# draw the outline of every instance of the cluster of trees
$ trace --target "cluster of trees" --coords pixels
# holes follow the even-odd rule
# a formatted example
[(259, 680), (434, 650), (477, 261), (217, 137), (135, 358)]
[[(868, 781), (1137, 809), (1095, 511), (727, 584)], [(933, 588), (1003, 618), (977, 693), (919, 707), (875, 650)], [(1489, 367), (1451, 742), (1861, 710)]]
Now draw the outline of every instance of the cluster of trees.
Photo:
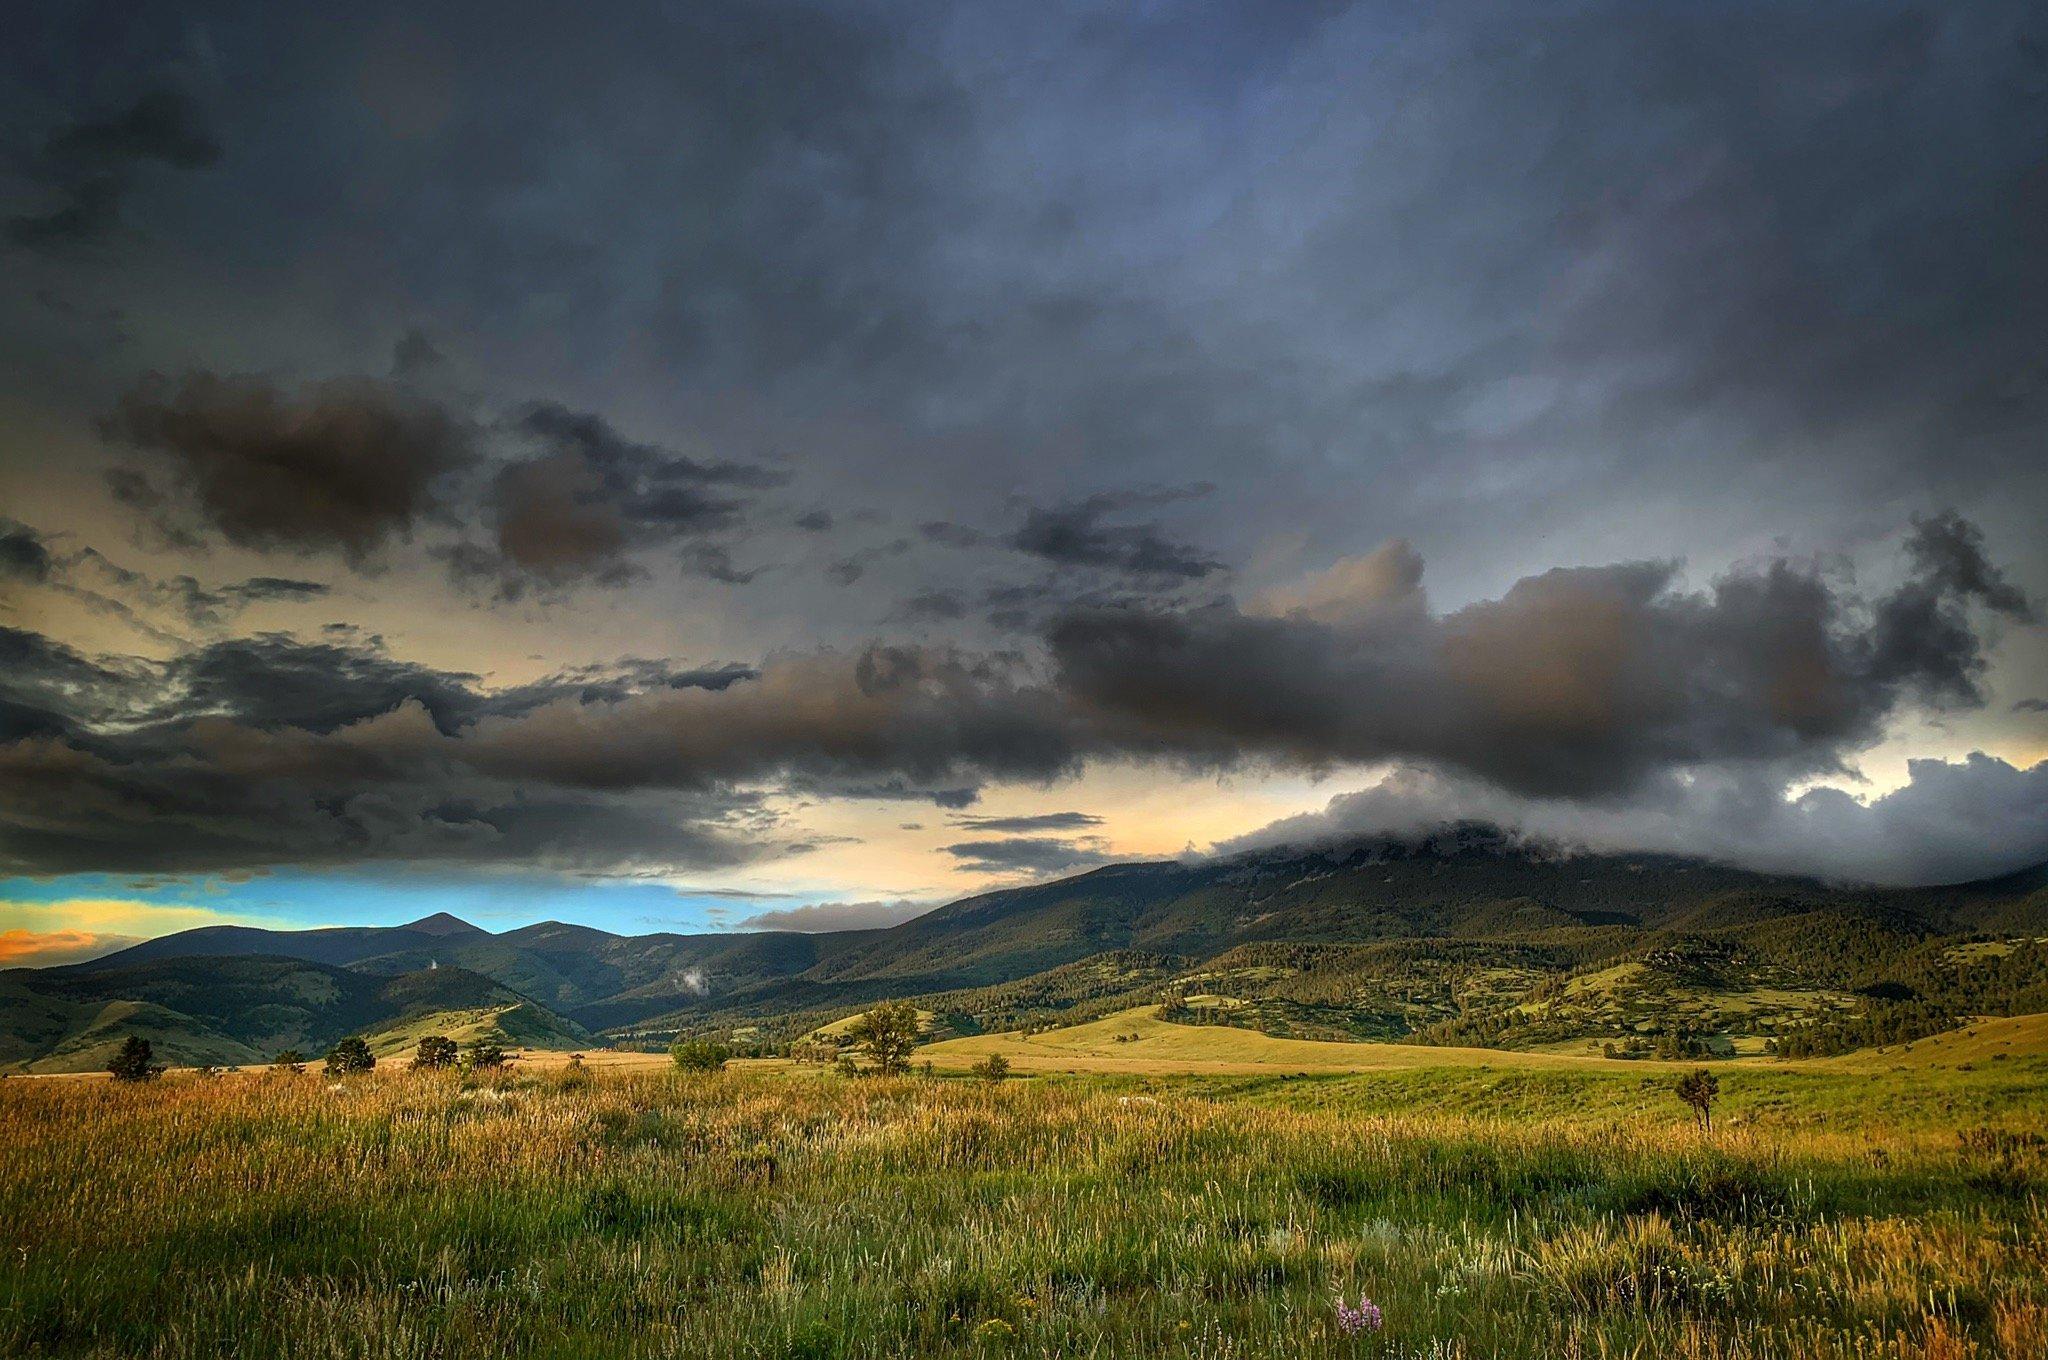
[(411, 1067), (416, 1070), (449, 1070), (458, 1068), (471, 1071), (491, 1071), (505, 1068), (512, 1060), (498, 1041), (488, 1036), (478, 1036), (462, 1049), (448, 1036), (430, 1035), (422, 1038), (417, 1046)]
[(1872, 1002), (1865, 1014), (1819, 1021), (1786, 1030), (1767, 1043), (1767, 1051), (1788, 1058), (1832, 1056), (1862, 1048), (1909, 1042), (1956, 1027), (1962, 1020), (1944, 1006), (1919, 1000), (1903, 1002)]
[(1637, 1035), (1629, 1037), (1619, 1044), (1610, 1041), (1601, 1045), (1604, 1056), (1614, 1059), (1631, 1060), (1649, 1058), (1670, 1061), (1714, 1056), (1710, 1039), (1687, 1026), (1680, 1026), (1675, 1029), (1650, 1036)]
[[(783, 1047), (780, 1052), (796, 1062), (838, 1066), (842, 1071), (859, 1071), (853, 1055), (865, 1057), (870, 1071), (885, 1075), (900, 1075), (910, 1070), (910, 1057), (922, 1034), (921, 1016), (916, 1006), (908, 1001), (885, 1001), (856, 1017), (845, 1030), (843, 1044), (828, 1037), (805, 1038)], [(683, 1036), (671, 1043), (669, 1054), (678, 1070), (694, 1073), (715, 1073), (723, 1070), (736, 1054), (729, 1044), (705, 1037)], [(761, 1049), (749, 1050), (758, 1057)]]

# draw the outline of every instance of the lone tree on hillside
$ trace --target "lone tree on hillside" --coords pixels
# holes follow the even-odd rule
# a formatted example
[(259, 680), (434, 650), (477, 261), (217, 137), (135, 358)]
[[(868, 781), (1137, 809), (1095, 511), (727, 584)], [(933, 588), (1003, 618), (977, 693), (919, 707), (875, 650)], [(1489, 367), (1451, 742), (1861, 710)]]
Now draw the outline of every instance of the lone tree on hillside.
[(907, 1001), (891, 1001), (881, 1003), (855, 1020), (848, 1031), (853, 1041), (863, 1048), (877, 1070), (886, 1075), (899, 1075), (908, 1071), (910, 1054), (919, 1035), (919, 1019), (916, 1007)]
[(1711, 1130), (1711, 1107), (1718, 1094), (1718, 1080), (1708, 1069), (1701, 1068), (1680, 1078), (1674, 1088), (1679, 1098), (1692, 1108), (1701, 1127)]
[(411, 1065), (414, 1069), (427, 1070), (443, 1070), (455, 1067), (458, 1060), (458, 1047), (452, 1039), (441, 1035), (431, 1035), (421, 1038)]
[(732, 1055), (727, 1045), (711, 1040), (679, 1038), (671, 1046), (670, 1055), (677, 1068), (687, 1072), (709, 1073), (722, 1071)]
[(108, 1064), (107, 1070), (115, 1080), (129, 1082), (145, 1082), (160, 1076), (164, 1069), (153, 1061), (153, 1046), (149, 1041), (138, 1036), (129, 1036)]
[(351, 1036), (341, 1039), (328, 1054), (325, 1063), (326, 1074), (330, 1077), (341, 1077), (374, 1069), (376, 1061), (365, 1040), (358, 1036)]

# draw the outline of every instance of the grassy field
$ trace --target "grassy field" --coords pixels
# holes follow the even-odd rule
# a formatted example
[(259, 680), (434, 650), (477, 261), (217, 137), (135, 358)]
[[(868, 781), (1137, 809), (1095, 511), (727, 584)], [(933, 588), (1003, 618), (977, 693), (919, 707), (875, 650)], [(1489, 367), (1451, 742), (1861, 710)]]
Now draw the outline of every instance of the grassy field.
[[(493, 1080), (384, 1071), (344, 1083), (273, 1073), (171, 1077), (147, 1086), (22, 1078), (0, 1082), (0, 1354), (107, 1356), (835, 1356), (1584, 1357), (2037, 1360), (2048, 1352), (2048, 1158), (2036, 1133), (2048, 1108), (2039, 1016), (1851, 1060), (1723, 1066), (1723, 1113), (1713, 1134), (1693, 1130), (1661, 1069), (1523, 1054), (1504, 1064), (1431, 1049), (1377, 1049), (1363, 1068), (1258, 1065), (1240, 1048), (1187, 1076), (1159, 1069), (1042, 1077), (990, 1087), (964, 1079), (850, 1079), (819, 1069), (764, 1065), (687, 1078), (635, 1061), (579, 1071), (534, 1065)], [(1332, 1299), (1366, 1292), (1384, 1309), (1384, 1331), (1341, 1334)], [(1175, 1034), (1117, 1042), (1118, 1016), (1065, 1049), (1167, 1044)], [(1183, 1042), (1240, 1045), (1266, 1036), (1193, 1028)], [(928, 1049), (949, 1062), (988, 1050), (988, 1038)]]

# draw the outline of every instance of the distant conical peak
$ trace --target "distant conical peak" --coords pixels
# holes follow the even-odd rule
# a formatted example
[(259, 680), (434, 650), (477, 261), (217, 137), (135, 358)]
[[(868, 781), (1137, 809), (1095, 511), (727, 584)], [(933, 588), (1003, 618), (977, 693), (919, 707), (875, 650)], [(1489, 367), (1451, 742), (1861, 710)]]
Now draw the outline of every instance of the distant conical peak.
[(447, 912), (438, 912), (407, 924), (404, 929), (422, 933), (445, 935), (464, 933), (482, 933), (479, 928)]

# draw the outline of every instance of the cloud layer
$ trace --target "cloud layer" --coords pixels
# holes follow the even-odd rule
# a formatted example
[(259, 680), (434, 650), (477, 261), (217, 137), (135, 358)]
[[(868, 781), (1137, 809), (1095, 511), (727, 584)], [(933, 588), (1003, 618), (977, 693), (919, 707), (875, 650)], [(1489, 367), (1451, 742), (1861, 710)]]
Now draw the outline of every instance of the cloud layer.
[[(1728, 572), (1703, 591), (1681, 590), (1670, 562), (1559, 570), (1522, 580), (1498, 599), (1436, 614), (1423, 598), (1419, 557), (1399, 543), (1266, 600), (1264, 614), (1230, 607), (1077, 609), (1049, 628), (1042, 657), (899, 645), (780, 654), (752, 666), (623, 661), (507, 688), (397, 659), (347, 633), (314, 644), (279, 635), (221, 639), (162, 661), (91, 657), (32, 631), (2, 628), (0, 803), (8, 870), (211, 869), (282, 863), (451, 860), (621, 871), (715, 866), (805, 847), (761, 811), (763, 794), (926, 799), (958, 808), (988, 782), (1052, 783), (1099, 759), (1320, 769), (1394, 759), (1440, 771), (1413, 806), (1449, 805), (1453, 793), (1542, 822), (1579, 807), (1593, 828), (1700, 826), (1699, 847), (1757, 860), (1809, 838), (1817, 861), (1897, 878), (1952, 873), (1971, 858), (1934, 808), (1973, 800), (1981, 863), (2005, 864), (2027, 849), (2037, 777), (1996, 762), (1916, 766), (1913, 787), (1877, 804), (1887, 834), (1863, 837), (1841, 795), (1779, 796), (1797, 780), (1842, 771), (1902, 713), (1981, 706), (1984, 622), (2030, 619), (2031, 605), (1986, 558), (1972, 525), (1946, 515), (1915, 522), (1898, 586), (1870, 600), (1782, 558)], [(964, 869), (1002, 875), (1068, 872), (1109, 858), (1089, 813), (953, 817), (964, 837), (942, 849)], [(1727, 835), (1727, 815), (1739, 806), (1770, 823), (1768, 834)]]
[(1214, 847), (1224, 855), (1282, 845), (1309, 847), (1363, 835), (1418, 832), (1449, 822), (1477, 819), (1558, 843), (1609, 850), (1662, 852), (1720, 860), (1762, 869), (1858, 881), (1915, 885), (1991, 877), (2048, 862), (2048, 760), (2024, 769), (1979, 752), (1959, 761), (1914, 760), (1905, 786), (1865, 799), (1831, 787), (1791, 795), (1777, 783), (1719, 774), (1662, 787), (1649, 797), (1609, 803), (1527, 797), (1464, 776), (1411, 767), (1395, 771), (1368, 788), (1335, 797), (1323, 811), (1280, 821)]
[(1946, 515), (1918, 522), (1906, 546), (1911, 572), (1899, 588), (1865, 605), (1814, 571), (1783, 559), (1727, 573), (1703, 593), (1681, 590), (1671, 561), (1555, 570), (1517, 582), (1503, 597), (1437, 615), (1423, 601), (1419, 561), (1404, 544), (1332, 570), (1293, 595), (1272, 598), (1288, 612), (1262, 615), (1225, 607), (1181, 613), (1133, 609), (1073, 613), (1054, 624), (1049, 640), (1062, 691), (1116, 730), (1126, 746), (1229, 761), (1257, 754), (1312, 765), (1399, 759), (1441, 762), (1527, 795), (1622, 795), (1674, 773), (1731, 763), (1770, 770), (1781, 779), (1838, 771), (1903, 709), (1979, 706), (1985, 660), (1973, 611), (2028, 621), (2031, 607), (1984, 558), (1974, 528)]
[[(1970, 857), (1931, 814), (1892, 825), (1896, 846), (1775, 806), (1935, 718), (1941, 750), (2002, 752), (2011, 769), (1925, 770), (1926, 790), (1981, 789), (1986, 826), (2018, 826), (2041, 733), (2048, 407), (2048, 182), (2040, 173), (2048, 36), (2038, 3), (1709, 7), (1657, 0), (1410, 7), (1229, 1), (1095, 8), (702, 0), (610, 22), (518, 0), (497, 13), (362, 0), (343, 20), (316, 6), (18, 6), (0, 53), (0, 426), (0, 625), (0, 855), (15, 869), (413, 860), (642, 872), (822, 849), (820, 799), (922, 799), (959, 813), (989, 784), (1047, 784), (1114, 761), (1171, 782), (1395, 766), (1481, 802), (1700, 823), (1702, 843), (1743, 847), (1716, 819), (1740, 802), (1830, 863), (1948, 876)], [(917, 846), (925, 884), (1086, 864), (1161, 819), (1087, 801), (1102, 824), (989, 817)], [(2029, 842), (1987, 837), (1985, 864)]]

